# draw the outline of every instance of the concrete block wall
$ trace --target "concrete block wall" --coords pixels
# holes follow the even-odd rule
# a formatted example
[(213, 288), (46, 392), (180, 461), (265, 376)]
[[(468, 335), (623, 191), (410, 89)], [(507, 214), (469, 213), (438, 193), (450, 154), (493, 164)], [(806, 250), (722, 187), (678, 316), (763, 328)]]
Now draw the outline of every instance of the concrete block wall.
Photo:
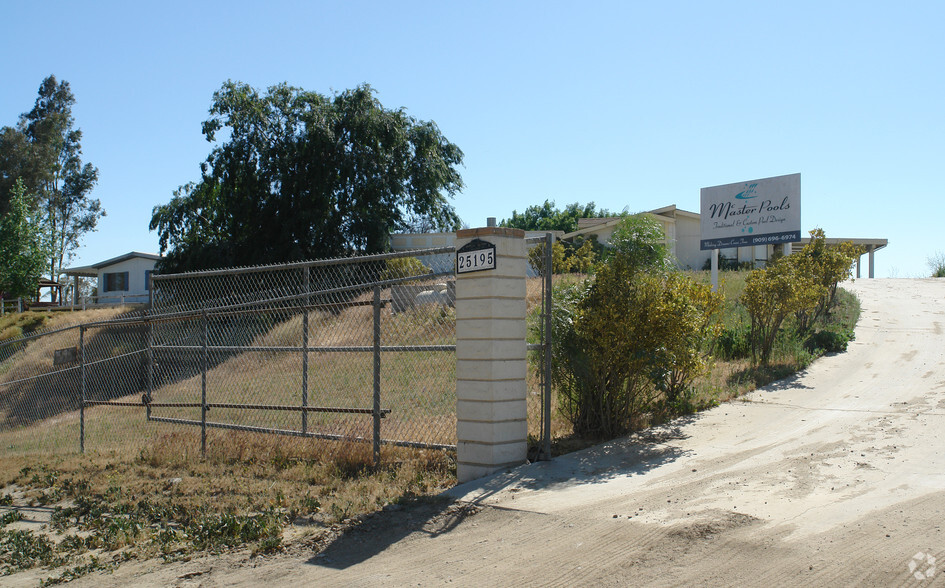
[(456, 237), (457, 249), (477, 238), (496, 245), (496, 269), (457, 275), (455, 300), (457, 344), (457, 443), (458, 481), (462, 483), (525, 462), (527, 453), (526, 384), (526, 303), (525, 299), (527, 258), (524, 230), (488, 227), (458, 231)]

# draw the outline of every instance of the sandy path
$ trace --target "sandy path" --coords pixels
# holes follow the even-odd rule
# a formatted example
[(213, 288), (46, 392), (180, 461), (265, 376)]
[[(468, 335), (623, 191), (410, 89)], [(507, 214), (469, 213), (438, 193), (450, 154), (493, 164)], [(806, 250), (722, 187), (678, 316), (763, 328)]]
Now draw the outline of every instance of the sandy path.
[[(128, 565), (111, 576), (93, 575), (75, 585), (316, 585), (320, 586), (485, 585), (892, 585), (945, 583), (945, 558), (933, 575), (929, 558), (945, 555), (945, 280), (861, 280), (849, 287), (860, 296), (864, 311), (848, 353), (819, 360), (807, 372), (754, 393), (747, 398), (630, 439), (624, 439), (453, 489), (466, 508), (431, 505), (420, 510), (384, 512), (358, 530), (339, 537), (319, 557), (305, 550), (268, 559), (228, 556), (166, 566)], [(931, 579), (915, 578), (922, 571)]]

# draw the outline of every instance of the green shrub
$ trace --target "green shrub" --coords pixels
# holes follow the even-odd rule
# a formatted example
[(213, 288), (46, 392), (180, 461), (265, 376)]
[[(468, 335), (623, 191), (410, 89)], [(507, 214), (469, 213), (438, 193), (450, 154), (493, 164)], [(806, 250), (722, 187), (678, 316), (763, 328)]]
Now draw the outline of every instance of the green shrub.
[[(570, 261), (566, 256), (565, 245), (560, 241), (555, 241), (552, 245), (552, 273), (557, 274), (566, 273), (570, 271), (571, 265)], [(529, 262), (540, 274), (544, 274), (545, 256), (545, 244), (543, 243), (530, 249), (528, 253)]]
[(801, 309), (796, 312), (796, 321), (798, 330), (804, 333), (809, 332), (820, 319), (826, 317), (835, 303), (839, 283), (851, 277), (853, 265), (862, 251), (850, 242), (844, 242), (834, 245), (827, 245), (824, 231), (818, 228), (810, 231), (810, 242), (796, 254), (789, 257), (790, 263), (799, 264), (799, 270), (810, 274), (821, 290), (820, 297), (812, 307)]
[(751, 319), (751, 343), (753, 360), (762, 364), (767, 364), (777, 336), (784, 321), (787, 317), (803, 309), (812, 308), (823, 293), (809, 272), (805, 272), (800, 265), (791, 261), (796, 256), (789, 256), (770, 264), (766, 268), (753, 271), (747, 276), (741, 300)]
[(819, 330), (809, 335), (805, 341), (805, 347), (810, 353), (818, 356), (827, 353), (839, 353), (847, 350), (848, 343), (854, 339), (854, 332), (851, 330)]
[(596, 237), (585, 239), (578, 237), (570, 247), (566, 247), (566, 253), (568, 257), (569, 271), (575, 273), (587, 274), (592, 272), (594, 266), (599, 258), (602, 247), (596, 239)]
[(386, 260), (385, 268), (381, 273), (380, 280), (388, 280), (412, 277), (421, 277), (430, 273), (430, 269), (423, 264), (420, 260), (414, 257), (400, 257)]
[[(753, 360), (765, 365), (769, 361), (775, 341), (786, 318), (794, 316), (793, 328), (802, 343), (804, 336), (826, 320), (836, 304), (839, 283), (850, 277), (853, 263), (861, 251), (849, 242), (828, 246), (822, 229), (810, 231), (811, 240), (800, 252), (769, 263), (769, 267), (749, 273), (741, 300), (751, 318), (751, 343)], [(810, 353), (802, 347), (800, 353)]]
[(636, 415), (661, 407), (677, 407), (688, 403), (693, 380), (707, 369), (707, 342), (718, 335), (722, 297), (704, 283), (698, 283), (677, 272), (666, 272), (667, 261), (661, 231), (652, 231), (649, 222), (640, 225), (632, 217), (622, 226), (625, 230), (610, 258), (597, 266), (594, 283), (572, 284), (555, 289), (553, 311), (553, 352), (552, 379), (558, 390), (561, 413), (573, 424), (575, 435), (607, 439), (631, 430)]
[(945, 253), (939, 252), (928, 258), (927, 262), (931, 272), (931, 277), (936, 278), (941, 278), (945, 277)]
[[(585, 274), (591, 272), (599, 256), (598, 251), (602, 248), (595, 239), (583, 239), (579, 237), (575, 243), (560, 241), (555, 241), (552, 246), (552, 270), (553, 274), (572, 273), (580, 273)], [(544, 273), (544, 243), (530, 249), (528, 255), (529, 263), (540, 273)]]
[(640, 270), (649, 271), (664, 271), (670, 268), (671, 262), (665, 242), (666, 237), (660, 223), (652, 218), (643, 214), (638, 214), (625, 217), (615, 229), (611, 237), (611, 256), (619, 256), (623, 258), (632, 271)]
[(744, 325), (736, 325), (738, 326), (724, 328), (721, 332), (717, 340), (715, 350), (715, 356), (720, 359), (727, 360), (746, 358), (750, 356), (751, 352), (750, 332)]

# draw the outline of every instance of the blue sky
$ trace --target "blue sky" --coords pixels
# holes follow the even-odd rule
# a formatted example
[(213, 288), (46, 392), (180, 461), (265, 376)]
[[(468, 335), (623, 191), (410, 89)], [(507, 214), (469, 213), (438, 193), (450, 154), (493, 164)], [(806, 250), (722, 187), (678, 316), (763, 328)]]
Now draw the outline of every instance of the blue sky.
[(199, 166), (211, 149), (200, 133), (214, 91), (229, 78), (263, 89), (281, 82), (326, 94), (370, 82), (385, 107), (404, 107), (416, 118), (435, 121), (448, 139), (463, 148), (465, 189), (453, 202), (464, 222), (473, 227), (551, 198), (558, 204), (594, 201), (599, 207), (635, 212), (672, 204), (697, 212), (701, 187), (793, 173), (802, 175), (802, 231), (822, 226), (829, 237), (888, 238), (890, 245), (875, 256), (878, 277), (928, 276), (927, 257), (945, 249), (942, 175), (945, 146), (945, 45), (941, 40), (945, 2), (898, 2), (455, 2), (44, 2), (0, 0), (0, 81), (0, 125), (11, 125), (33, 105), (40, 82), (51, 73), (69, 82), (77, 99), (73, 114), (83, 134), (84, 160), (98, 166), (101, 178), (94, 192), (108, 213), (70, 265), (94, 263), (131, 250), (157, 252), (157, 234), (147, 231), (152, 208), (169, 200), (175, 187), (199, 178)]

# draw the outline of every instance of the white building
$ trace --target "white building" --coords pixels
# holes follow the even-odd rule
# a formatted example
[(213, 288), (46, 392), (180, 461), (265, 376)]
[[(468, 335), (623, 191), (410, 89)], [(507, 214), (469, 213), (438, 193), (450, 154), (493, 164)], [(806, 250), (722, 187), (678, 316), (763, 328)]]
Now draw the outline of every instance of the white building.
[[(88, 277), (97, 279), (97, 297), (87, 302), (98, 304), (148, 303), (149, 298), (149, 282), (156, 263), (161, 259), (161, 255), (139, 252), (130, 252), (120, 256), (87, 266), (67, 269), (64, 274), (75, 277)], [(80, 304), (84, 301), (73, 299), (73, 303)]]
[[(701, 237), (700, 214), (679, 209), (674, 204), (653, 210), (644, 213), (660, 223), (666, 236), (666, 246), (681, 269), (702, 270), (709, 262), (711, 251), (700, 249)], [(596, 235), (597, 241), (605, 245), (609, 243), (614, 230), (621, 221), (620, 217), (588, 218), (578, 220), (578, 230), (565, 234), (554, 232), (557, 239), (570, 241), (579, 236), (589, 238)], [(454, 233), (434, 233), (430, 234), (396, 234), (391, 236), (392, 250), (397, 251), (452, 245), (455, 241)], [(781, 245), (760, 245), (720, 250), (720, 255), (728, 259), (758, 267), (763, 266)], [(874, 253), (888, 244), (887, 239), (839, 238), (827, 238), (827, 243), (831, 244), (848, 241), (863, 248), (868, 256), (869, 264), (869, 277), (874, 277)], [(808, 236), (793, 246), (798, 249), (810, 241)], [(528, 232), (527, 236), (543, 236), (544, 232)], [(856, 277), (860, 277), (860, 260), (857, 259)]]

